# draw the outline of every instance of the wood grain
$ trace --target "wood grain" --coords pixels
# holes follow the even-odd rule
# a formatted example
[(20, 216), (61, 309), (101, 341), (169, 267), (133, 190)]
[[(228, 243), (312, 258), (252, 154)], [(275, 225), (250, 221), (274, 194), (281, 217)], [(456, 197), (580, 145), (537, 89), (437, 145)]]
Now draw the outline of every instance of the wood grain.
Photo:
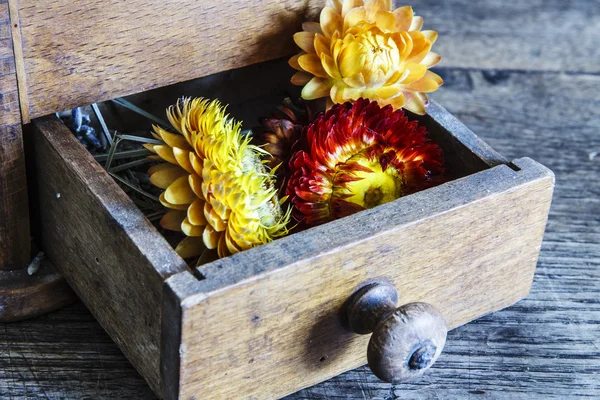
[[(364, 366), (290, 396), (285, 400), (364, 399), (461, 399), (472, 398), (513, 400), (583, 398), (600, 397), (599, 367), (600, 343), (598, 334), (600, 279), (600, 191), (597, 178), (600, 174), (600, 156), (593, 157), (594, 152), (600, 152), (600, 99), (600, 81), (597, 76), (600, 36), (588, 31), (597, 25), (598, 9), (595, 1), (511, 1), (482, 0), (477, 2), (428, 0), (413, 2), (417, 12), (426, 17), (426, 27), (439, 30), (442, 35), (435, 47), (466, 50), (449, 54), (444, 49), (443, 74), (446, 85), (432, 96), (509, 159), (524, 156), (534, 157), (556, 173), (557, 184), (549, 221), (531, 294), (513, 307), (488, 315), (450, 332), (444, 353), (431, 372), (414, 384), (392, 385), (379, 382)], [(83, 305), (79, 304), (52, 314), (21, 323), (0, 325), (0, 398), (42, 398), (155, 399), (150, 389)], [(253, 99), (249, 88), (232, 93), (220, 92), (230, 103), (239, 94), (246, 103), (236, 104), (234, 115), (245, 109), (249, 116), (268, 111), (264, 98)], [(429, 7), (445, 9), (434, 25)], [(495, 32), (504, 32), (501, 46), (494, 43)], [(539, 56), (530, 56), (526, 49), (538, 48)], [(575, 45), (553, 46), (556, 41)], [(559, 26), (560, 36), (551, 34)], [(565, 29), (574, 25), (585, 29)], [(202, 89), (188, 94), (203, 94)], [(448, 63), (452, 57), (457, 68)], [(514, 71), (519, 68), (536, 71)]]
[(488, 0), (475, 2), (468, 0), (415, 0), (413, 1), (395, 1), (396, 4), (410, 3), (417, 14), (424, 17), (424, 29), (438, 30), (439, 38), (433, 49), (443, 56), (441, 66), (449, 68), (473, 68), (538, 71), (558, 71), (572, 73), (600, 73), (600, 54), (597, 49), (597, 28), (600, 24), (600, 0), (514, 0), (509, 3), (501, 0)]
[(19, 0), (19, 9), (22, 32), (24, 62), (28, 88), (29, 114), (34, 118), (54, 112), (134, 93), (250, 64), (277, 58), (294, 51), (292, 36), (306, 18), (313, 18), (321, 5), (321, 0), (296, 1), (292, 0), (239, 2), (231, 0), (216, 2), (190, 0), (171, 2), (156, 0), (140, 0), (133, 2), (116, 2), (108, 0), (87, 0), (74, 3), (36, 0)]
[[(399, 290), (401, 304), (419, 301), (430, 303), (441, 311), (451, 329), (491, 312), (512, 304), (528, 294), (545, 226), (554, 180), (550, 171), (527, 158), (513, 162), (522, 170), (516, 172), (502, 165), (282, 239), (218, 261), (218, 266), (199, 269), (207, 279), (199, 282), (190, 274), (170, 278), (167, 282), (180, 299), (182, 311), (181, 345), (161, 356), (166, 359), (174, 355), (180, 357), (180, 383), (178, 392), (168, 393), (168, 398), (192, 398), (215, 399), (236, 397), (258, 399), (276, 398), (365, 364), (368, 338), (345, 332), (339, 320), (339, 311), (352, 292), (363, 282), (377, 278), (389, 278)], [(263, 272), (238, 281), (227, 281), (227, 286), (213, 287), (210, 281), (241, 267)], [(278, 378), (273, 380), (272, 371), (277, 371)]]
[(14, 56), (12, 43), (11, 24), (7, 1), (3, 0), (0, 3), (0, 269), (15, 269), (24, 268), (30, 260), (29, 216), (22, 134)]
[(187, 269), (185, 262), (175, 254), (166, 241), (152, 226), (126, 195), (61, 122), (53, 116), (34, 123), (34, 138), (41, 213), (42, 244), (50, 260), (58, 267), (72, 287), (154, 390), (160, 391), (159, 369), (162, 287), (164, 278)]

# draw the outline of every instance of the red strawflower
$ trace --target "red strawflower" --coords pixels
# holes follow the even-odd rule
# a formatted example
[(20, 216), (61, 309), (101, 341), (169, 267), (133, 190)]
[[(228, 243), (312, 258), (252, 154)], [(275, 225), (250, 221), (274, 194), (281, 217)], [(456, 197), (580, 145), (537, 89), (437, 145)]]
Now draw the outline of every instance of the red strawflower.
[(334, 106), (326, 113), (319, 116), (306, 130), (306, 148), (295, 153), (290, 160), (287, 193), (295, 209), (295, 218), (309, 226), (317, 225), (392, 201), (403, 196), (443, 182), (443, 157), (440, 147), (429, 139), (426, 130), (415, 121), (409, 121), (402, 110), (395, 111), (389, 105), (382, 108), (375, 102), (360, 98), (353, 104), (348, 103)]

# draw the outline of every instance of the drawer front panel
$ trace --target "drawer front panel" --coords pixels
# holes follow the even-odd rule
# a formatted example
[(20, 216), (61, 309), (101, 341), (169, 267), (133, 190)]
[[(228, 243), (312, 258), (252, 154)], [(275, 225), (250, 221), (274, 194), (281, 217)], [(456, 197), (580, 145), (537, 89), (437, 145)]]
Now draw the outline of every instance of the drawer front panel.
[[(412, 196), (411, 202), (399, 200), (370, 213), (361, 213), (232, 257), (231, 263), (272, 263), (272, 254), (284, 253), (296, 262), (211, 291), (209, 282), (197, 281), (190, 273), (177, 275), (168, 279), (169, 295), (164, 309), (181, 320), (179, 330), (163, 342), (163, 382), (169, 398), (196, 399), (247, 398), (256, 399), (277, 398), (365, 364), (368, 337), (350, 333), (342, 327), (339, 312), (346, 300), (361, 283), (376, 278), (390, 279), (399, 290), (400, 304), (423, 300), (437, 307), (444, 315), (450, 328), (457, 327), (483, 315), (510, 305), (527, 295), (530, 289), (544, 230), (554, 182), (551, 172), (527, 158), (513, 162), (522, 169), (516, 172), (503, 165)], [(349, 230), (371, 230), (364, 239), (339, 245), (333, 237), (354, 237)], [(307, 256), (306, 247), (324, 249)], [(408, 222), (402, 215), (418, 216)], [(401, 210), (402, 205), (411, 206), (411, 210)]]

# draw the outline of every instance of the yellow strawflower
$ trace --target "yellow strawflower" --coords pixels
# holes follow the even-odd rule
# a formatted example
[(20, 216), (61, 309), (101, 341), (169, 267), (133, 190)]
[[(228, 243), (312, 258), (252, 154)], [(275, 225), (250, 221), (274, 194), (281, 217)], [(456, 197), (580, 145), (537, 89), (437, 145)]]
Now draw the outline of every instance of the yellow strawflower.
[(413, 15), (412, 7), (406, 6), (392, 10), (392, 0), (328, 0), (320, 16), (320, 23), (310, 22), (303, 24), (303, 32), (295, 33), (294, 40), (304, 52), (290, 59), (290, 65), (299, 71), (292, 77), (292, 83), (303, 86), (302, 97), (307, 100), (328, 97), (330, 102), (341, 104), (347, 101), (353, 102), (360, 98), (366, 98), (382, 105), (392, 105), (394, 109), (404, 108), (418, 114), (425, 114), (426, 93), (435, 91), (443, 82), (439, 76), (428, 69), (438, 63), (442, 57), (430, 51), (438, 36), (435, 31), (421, 31), (424, 19)]
[(161, 204), (170, 209), (160, 221), (160, 225), (166, 229), (180, 231), (189, 236), (177, 246), (176, 251), (184, 258), (199, 256), (205, 248), (218, 250), (218, 256), (222, 257), (266, 243), (286, 234), (291, 212), (283, 212), (277, 194), (274, 175), (265, 168), (261, 157), (266, 152), (250, 144), (250, 139), (241, 133), (241, 124), (231, 119), (218, 101), (184, 98), (166, 111), (169, 121), (177, 133), (169, 132), (155, 125), (153, 135), (165, 144), (145, 146), (167, 162), (152, 167), (148, 172), (152, 183), (165, 190), (160, 196)]

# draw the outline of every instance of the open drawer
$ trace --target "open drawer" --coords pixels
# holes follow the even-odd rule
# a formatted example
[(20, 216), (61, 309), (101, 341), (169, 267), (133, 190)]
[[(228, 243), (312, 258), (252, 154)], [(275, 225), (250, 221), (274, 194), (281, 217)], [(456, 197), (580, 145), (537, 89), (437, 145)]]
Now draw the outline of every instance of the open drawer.
[(385, 279), (398, 289), (400, 304), (423, 301), (434, 305), (444, 316), (450, 329), (511, 304), (529, 294), (555, 182), (552, 172), (531, 159), (505, 160), (441, 107), (431, 102), (427, 115), (419, 118), (443, 149), (454, 180), (371, 209), (193, 269), (188, 267), (112, 179), (55, 116), (33, 120), (32, 134), (34, 138), (43, 248), (86, 305), (157, 394), (168, 399), (278, 398), (366, 363), (367, 337), (346, 330), (339, 312), (351, 295), (366, 282)]

